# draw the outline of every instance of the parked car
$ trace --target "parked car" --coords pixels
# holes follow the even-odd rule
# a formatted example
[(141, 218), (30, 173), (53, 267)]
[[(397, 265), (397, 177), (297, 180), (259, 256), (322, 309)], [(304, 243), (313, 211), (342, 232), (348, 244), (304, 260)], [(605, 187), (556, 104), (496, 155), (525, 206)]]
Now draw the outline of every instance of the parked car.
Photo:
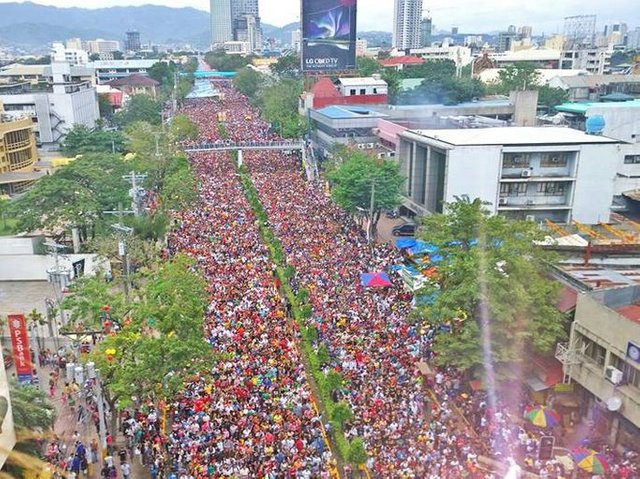
[(395, 236), (414, 236), (416, 229), (416, 225), (412, 223), (405, 223), (400, 225), (396, 226), (392, 229), (392, 234)]

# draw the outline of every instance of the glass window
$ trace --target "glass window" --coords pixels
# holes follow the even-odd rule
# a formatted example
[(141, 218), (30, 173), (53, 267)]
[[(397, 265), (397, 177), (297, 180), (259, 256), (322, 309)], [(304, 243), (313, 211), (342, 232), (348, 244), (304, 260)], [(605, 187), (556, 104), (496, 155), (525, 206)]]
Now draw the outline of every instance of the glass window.
[(610, 365), (623, 372), (622, 385), (631, 385), (637, 388), (640, 388), (640, 371), (631, 364), (625, 361), (625, 359), (613, 354), (611, 356), (611, 361)]
[(567, 155), (564, 153), (547, 153), (542, 156), (540, 167), (567, 167)]
[(526, 195), (527, 191), (527, 183), (500, 183), (500, 196), (521, 196)]
[(540, 182), (538, 186), (537, 190), (539, 194), (548, 195), (564, 195), (565, 191), (566, 184), (559, 182)]
[(627, 164), (639, 164), (640, 162), (640, 155), (625, 155), (624, 159), (624, 163)]
[(503, 156), (503, 168), (528, 168), (530, 163), (530, 159), (528, 154), (514, 153), (505, 153)]
[(593, 362), (600, 366), (604, 366), (605, 363), (606, 349), (592, 340), (585, 336), (578, 334), (579, 338), (580, 350), (584, 356)]

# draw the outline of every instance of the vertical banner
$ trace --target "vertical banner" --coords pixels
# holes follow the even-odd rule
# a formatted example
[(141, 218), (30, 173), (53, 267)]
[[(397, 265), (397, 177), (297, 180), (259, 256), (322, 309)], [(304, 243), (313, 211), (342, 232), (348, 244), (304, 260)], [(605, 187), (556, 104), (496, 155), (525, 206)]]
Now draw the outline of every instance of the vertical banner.
[(355, 68), (356, 64), (355, 46), (356, 36), (356, 0), (301, 0), (302, 36), (302, 71), (314, 71), (321, 72), (345, 70)]
[(14, 360), (18, 381), (22, 384), (32, 384), (32, 367), (30, 350), (25, 317), (23, 314), (8, 314), (9, 328), (13, 350)]

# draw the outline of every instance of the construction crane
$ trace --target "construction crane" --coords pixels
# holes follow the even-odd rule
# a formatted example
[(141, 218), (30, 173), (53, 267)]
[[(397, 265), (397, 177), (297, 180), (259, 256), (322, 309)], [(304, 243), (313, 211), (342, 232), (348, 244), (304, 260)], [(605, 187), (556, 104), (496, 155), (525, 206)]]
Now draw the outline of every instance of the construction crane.
[(588, 235), (595, 239), (604, 240), (608, 239), (588, 226), (574, 220), (573, 222), (579, 231)]
[(568, 236), (570, 235), (568, 231), (556, 224), (547, 218), (545, 218), (545, 221), (549, 229), (556, 234), (560, 236)]
[(599, 225), (607, 231), (623, 241), (623, 243), (628, 244), (635, 243), (636, 239), (635, 235), (629, 233), (621, 230), (615, 226), (604, 223), (599, 223)]

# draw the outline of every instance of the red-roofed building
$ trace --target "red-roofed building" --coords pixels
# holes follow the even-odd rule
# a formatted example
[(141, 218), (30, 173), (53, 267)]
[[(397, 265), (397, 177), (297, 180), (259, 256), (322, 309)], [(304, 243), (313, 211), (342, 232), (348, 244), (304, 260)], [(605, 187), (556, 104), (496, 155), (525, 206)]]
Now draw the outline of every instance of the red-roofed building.
[(392, 57), (379, 61), (380, 65), (384, 68), (393, 68), (400, 71), (407, 67), (422, 65), (426, 61), (422, 58), (414, 56), (405, 55), (397, 57)]
[(137, 74), (133, 74), (122, 78), (118, 78), (104, 83), (121, 91), (126, 95), (145, 94), (156, 98), (157, 93), (157, 89), (160, 83), (149, 77)]
[(365, 105), (388, 104), (388, 88), (387, 83), (378, 76), (371, 77), (351, 78), (340, 78), (336, 85), (327, 77), (320, 78), (313, 86), (309, 92), (303, 92), (300, 98), (300, 113), (305, 114), (307, 109), (317, 109), (335, 105)]

